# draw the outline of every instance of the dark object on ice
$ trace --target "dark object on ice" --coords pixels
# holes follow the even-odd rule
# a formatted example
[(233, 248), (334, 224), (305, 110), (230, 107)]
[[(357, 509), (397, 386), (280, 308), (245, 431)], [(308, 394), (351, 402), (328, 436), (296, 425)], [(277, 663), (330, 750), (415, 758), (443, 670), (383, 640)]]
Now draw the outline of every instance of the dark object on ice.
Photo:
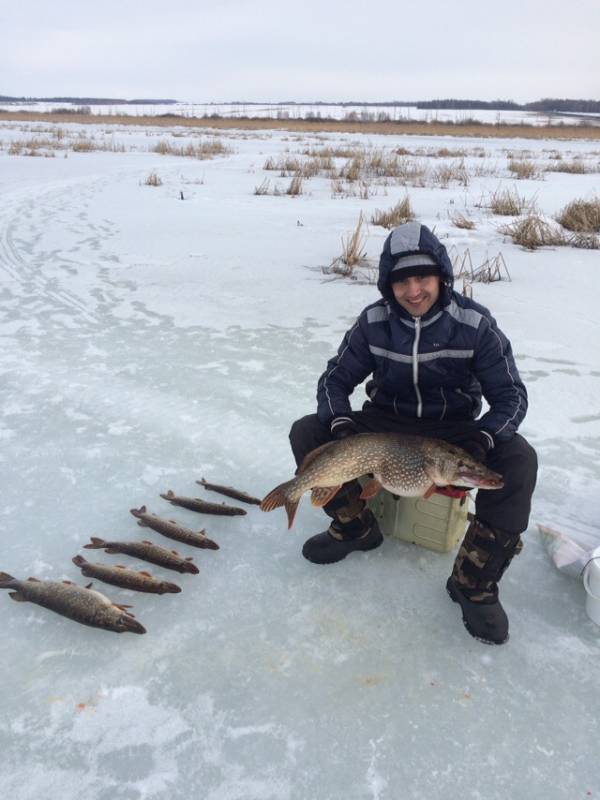
[(252, 496), (242, 491), (236, 490), (235, 488), (209, 483), (203, 478), (199, 481), (195, 482), (207, 489), (222, 494), (236, 500), (250, 504), (260, 505), (261, 499)]
[(156, 515), (147, 511), (146, 506), (143, 506), (139, 509), (131, 509), (130, 513), (134, 515), (138, 520), (138, 525), (145, 527), (149, 527), (166, 537), (182, 543), (204, 549), (211, 549), (215, 550), (219, 549), (219, 545), (215, 542), (206, 536), (204, 530), (196, 532), (186, 528), (173, 520), (165, 520)]
[(83, 556), (77, 556), (72, 559), (73, 563), (81, 569), (82, 574), (119, 587), (136, 591), (158, 594), (173, 593), (178, 593), (182, 590), (178, 585), (154, 578), (150, 573), (143, 571), (138, 572), (120, 565), (114, 566), (88, 562)]
[(114, 553), (125, 554), (155, 564), (164, 568), (173, 570), (183, 573), (198, 574), (198, 567), (192, 563), (192, 557), (183, 557), (175, 551), (166, 549), (147, 540), (131, 542), (106, 541), (97, 537), (91, 537), (91, 543), (83, 546), (87, 549), (103, 549), (108, 553)]
[(183, 200), (184, 200), (184, 195), (182, 190), (180, 190), (180, 199)]
[(241, 515), (248, 513), (243, 509), (222, 504), (209, 503), (197, 498), (184, 497), (175, 495), (172, 490), (168, 490), (166, 494), (160, 494), (160, 497), (167, 500), (173, 504), (196, 512), (209, 514), (230, 516)]
[(69, 581), (56, 582), (50, 581), (41, 581), (35, 578), (29, 578), (23, 582), (4, 572), (0, 572), (0, 588), (12, 589), (9, 595), (13, 600), (20, 602), (32, 602), (82, 624), (120, 633), (129, 632), (142, 634), (147, 632), (128, 610), (129, 606), (114, 604), (110, 599), (91, 588), (91, 584), (86, 587), (79, 586)]
[(382, 544), (383, 538), (376, 519), (369, 509), (364, 509), (359, 516), (345, 524), (336, 520), (330, 525), (329, 529), (308, 539), (303, 546), (302, 553), (305, 558), (313, 563), (320, 564), (328, 564), (338, 562), (354, 551), (368, 551), (376, 548)]
[(509, 639), (509, 622), (498, 596), (498, 583), (511, 561), (522, 550), (522, 542), (520, 536), (489, 527), (475, 518), (470, 524), (455, 560), (452, 574), (447, 582), (446, 588), (452, 600), (461, 605), (464, 626), (472, 636), (485, 643), (492, 644), (502, 644)]

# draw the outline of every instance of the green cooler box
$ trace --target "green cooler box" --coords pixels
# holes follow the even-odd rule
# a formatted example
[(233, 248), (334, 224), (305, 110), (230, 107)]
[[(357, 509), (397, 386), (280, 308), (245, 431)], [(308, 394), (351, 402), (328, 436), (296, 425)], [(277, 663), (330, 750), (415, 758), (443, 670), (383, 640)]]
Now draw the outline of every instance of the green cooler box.
[(466, 530), (468, 518), (468, 495), (461, 500), (435, 494), (426, 501), (421, 497), (399, 497), (383, 489), (377, 496), (368, 501), (368, 505), (375, 516), (384, 535), (398, 538), (404, 541), (413, 543), (436, 552), (449, 552), (462, 540)]

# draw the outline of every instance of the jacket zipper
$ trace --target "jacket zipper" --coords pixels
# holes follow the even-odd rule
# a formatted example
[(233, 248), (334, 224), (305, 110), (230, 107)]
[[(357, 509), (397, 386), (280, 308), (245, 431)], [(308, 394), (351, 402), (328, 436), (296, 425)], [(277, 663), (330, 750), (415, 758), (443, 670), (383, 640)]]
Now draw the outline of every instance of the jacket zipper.
[(422, 399), (418, 383), (418, 351), (421, 329), (421, 319), (418, 317), (413, 317), (415, 324), (415, 336), (412, 355), (413, 357), (413, 382), (417, 399), (417, 417), (422, 418)]

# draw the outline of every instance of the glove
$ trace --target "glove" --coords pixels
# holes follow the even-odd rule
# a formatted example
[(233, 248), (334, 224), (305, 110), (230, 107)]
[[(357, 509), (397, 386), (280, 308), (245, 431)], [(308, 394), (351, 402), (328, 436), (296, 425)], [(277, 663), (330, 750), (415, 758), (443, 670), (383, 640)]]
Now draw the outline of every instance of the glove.
[(459, 446), (472, 456), (477, 461), (485, 463), (488, 453), (494, 446), (494, 440), (491, 434), (486, 431), (479, 430), (471, 433), (461, 442)]
[(349, 436), (357, 434), (359, 431), (354, 421), (349, 417), (337, 417), (332, 420), (330, 428), (332, 436), (334, 440), (340, 440)]

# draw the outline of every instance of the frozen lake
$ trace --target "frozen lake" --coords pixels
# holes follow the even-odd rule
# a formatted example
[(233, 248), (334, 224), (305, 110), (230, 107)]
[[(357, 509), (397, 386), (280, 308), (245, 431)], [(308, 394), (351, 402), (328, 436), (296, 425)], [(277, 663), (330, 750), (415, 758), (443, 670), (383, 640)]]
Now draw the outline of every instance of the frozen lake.
[[(597, 250), (561, 248), (524, 252), (497, 230), (506, 219), (492, 216), (480, 203), (484, 193), (514, 186), (550, 218), (571, 200), (600, 194), (599, 142), (485, 141), (414, 137), (296, 137), (242, 133), (221, 137), (233, 152), (206, 162), (147, 152), (164, 132), (100, 128), (95, 135), (123, 145), (124, 152), (57, 152), (52, 159), (9, 155), (9, 144), (31, 134), (0, 122), (0, 378), (2, 409), (0, 420), (0, 522), (4, 545), (0, 569), (16, 576), (85, 582), (70, 560), (90, 538), (144, 539), (128, 509), (142, 506), (206, 532), (221, 545), (217, 553), (176, 546), (200, 566), (200, 575), (175, 576), (183, 593), (159, 598), (94, 584), (117, 602), (130, 603), (147, 636), (119, 636), (82, 626), (0, 593), (7, 644), (0, 671), (0, 787), (4, 796), (23, 800), (85, 797), (91, 800), (340, 800), (438, 800), (456, 794), (476, 800), (595, 798), (600, 792), (598, 689), (600, 630), (585, 616), (583, 585), (555, 571), (535, 528), (536, 521), (575, 531), (589, 544), (600, 541), (600, 353)], [(521, 430), (540, 453), (540, 475), (526, 547), (503, 580), (501, 595), (511, 621), (511, 639), (505, 647), (486, 647), (468, 636), (444, 588), (455, 554), (439, 555), (389, 539), (374, 553), (354, 555), (331, 567), (312, 566), (299, 554), (305, 537), (323, 529), (323, 515), (304, 499), (291, 533), (280, 510), (268, 515), (249, 505), (246, 517), (203, 517), (169, 505), (158, 496), (167, 489), (217, 500), (195, 484), (202, 476), (261, 496), (294, 471), (286, 435), (294, 418), (315, 410), (316, 380), (361, 308), (376, 298), (376, 288), (322, 275), (359, 216), (392, 206), (408, 192), (418, 217), (458, 255), (468, 248), (475, 265), (502, 251), (513, 281), (474, 286), (474, 299), (490, 307), (511, 341), (530, 396), (530, 411)], [(372, 148), (485, 148), (485, 156), (465, 155), (469, 186), (374, 186), (371, 197), (332, 197), (329, 179), (313, 177), (300, 197), (254, 195), (263, 178), (286, 187), (290, 180), (262, 169), (266, 159), (351, 141)], [(545, 173), (544, 179), (516, 182), (506, 169), (508, 149), (543, 165), (550, 151), (586, 159), (587, 174)], [(365, 247), (370, 258), (377, 259), (387, 231), (370, 225)], [(476, 220), (475, 230), (460, 230), (449, 219), (456, 209)], [(128, 563), (126, 558), (87, 551), (98, 562)], [(152, 170), (163, 180), (156, 188), (143, 183)]]

